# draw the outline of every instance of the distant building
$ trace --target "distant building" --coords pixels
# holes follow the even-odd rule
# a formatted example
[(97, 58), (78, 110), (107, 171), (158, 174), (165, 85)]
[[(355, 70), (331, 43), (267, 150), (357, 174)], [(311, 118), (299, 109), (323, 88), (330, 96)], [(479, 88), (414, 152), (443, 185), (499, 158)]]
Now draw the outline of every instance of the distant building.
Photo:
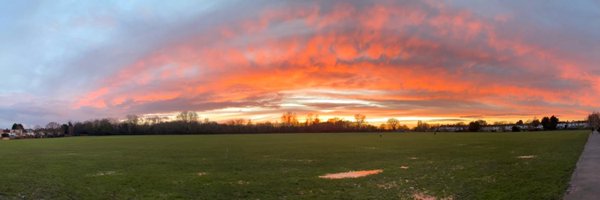
[[(497, 125), (486, 125), (481, 127), (480, 132), (509, 132), (513, 131), (513, 127), (517, 127), (517, 130), (528, 131), (543, 130), (543, 125), (538, 125), (537, 127), (533, 127), (529, 124), (518, 125), (516, 124), (501, 124)], [(557, 126), (557, 130), (578, 129), (585, 129), (589, 128), (589, 124), (585, 121), (572, 121), (570, 122), (559, 122)], [(441, 125), (436, 131), (443, 132), (464, 132), (469, 131), (469, 125)]]

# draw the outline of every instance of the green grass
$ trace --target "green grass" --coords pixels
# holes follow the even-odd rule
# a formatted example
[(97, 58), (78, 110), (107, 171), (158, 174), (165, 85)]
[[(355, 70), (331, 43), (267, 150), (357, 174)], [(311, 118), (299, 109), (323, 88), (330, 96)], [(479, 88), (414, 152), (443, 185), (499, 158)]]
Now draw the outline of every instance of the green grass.
[[(51, 139), (0, 141), (0, 198), (51, 199), (298, 199), (411, 199), (414, 193), (423, 193), (438, 197), (452, 197), (456, 199), (560, 199), (567, 186), (570, 177), (587, 138), (587, 131), (563, 132), (509, 133), (448, 133), (435, 135), (420, 133), (401, 134), (386, 133), (381, 139), (377, 133), (245, 135), (146, 136), (80, 137)], [(329, 173), (372, 169), (383, 169), (384, 173), (356, 179), (326, 180), (317, 177)], [(518, 159), (523, 155), (536, 155), (535, 159)], [(198, 172), (206, 172), (205, 176), (198, 176)], [(407, 165), (410, 169), (400, 169)]]

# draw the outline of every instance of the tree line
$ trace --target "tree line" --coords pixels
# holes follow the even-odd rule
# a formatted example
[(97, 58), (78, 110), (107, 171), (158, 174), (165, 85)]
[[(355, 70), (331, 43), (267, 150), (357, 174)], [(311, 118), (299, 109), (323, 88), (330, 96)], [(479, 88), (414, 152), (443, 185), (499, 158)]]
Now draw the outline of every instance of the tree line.
[[(367, 123), (365, 114), (356, 114), (353, 121), (335, 117), (322, 121), (317, 114), (307, 114), (305, 120), (300, 122), (296, 113), (290, 112), (283, 113), (280, 122), (261, 122), (255, 123), (247, 119), (234, 119), (219, 123), (206, 119), (200, 120), (196, 112), (185, 111), (178, 114), (175, 121), (155, 116), (144, 118), (134, 115), (127, 115), (125, 120), (107, 119), (98, 119), (81, 122), (70, 122), (63, 124), (51, 122), (44, 127), (36, 126), (35, 130), (36, 134), (42, 132), (45, 137), (51, 137), (93, 135), (136, 135), (181, 134), (213, 134), (236, 133), (308, 133), (331, 132), (402, 132), (411, 131), (420, 132), (439, 131), (441, 127), (448, 126), (463, 127), (457, 131), (466, 131), (475, 132), (482, 131), (483, 127), (490, 126), (512, 126), (511, 131), (516, 132), (524, 130), (539, 130), (540, 125), (543, 130), (556, 130), (560, 120), (557, 116), (545, 117), (540, 120), (535, 118), (526, 122), (520, 120), (513, 124), (505, 122), (496, 122), (490, 125), (484, 120), (478, 120), (467, 123), (461, 122), (449, 125), (432, 125), (422, 121), (418, 121), (416, 126), (412, 129), (402, 124), (400, 120), (392, 118), (377, 126)], [(600, 126), (600, 113), (596, 112), (588, 115), (587, 122), (592, 129), (598, 130)], [(23, 125), (14, 123), (12, 130), (24, 130)]]
[(255, 123), (247, 119), (233, 119), (223, 123), (219, 123), (206, 119), (200, 120), (196, 112), (185, 111), (178, 114), (175, 121), (168, 121), (163, 118), (157, 117), (151, 117), (143, 119), (136, 115), (128, 115), (125, 120), (103, 119), (90, 120), (82, 122), (69, 123), (57, 126), (53, 123), (42, 130), (63, 135), (72, 135), (76, 136), (85, 135), (131, 135), (176, 134), (214, 134), (237, 133), (306, 133), (329, 132), (368, 132), (389, 131), (366, 123), (366, 117), (361, 114), (355, 115), (355, 121), (346, 120), (336, 117), (323, 121), (316, 115), (309, 114), (303, 122), (299, 121), (295, 113), (289, 112), (282, 114), (280, 122), (261, 122)]

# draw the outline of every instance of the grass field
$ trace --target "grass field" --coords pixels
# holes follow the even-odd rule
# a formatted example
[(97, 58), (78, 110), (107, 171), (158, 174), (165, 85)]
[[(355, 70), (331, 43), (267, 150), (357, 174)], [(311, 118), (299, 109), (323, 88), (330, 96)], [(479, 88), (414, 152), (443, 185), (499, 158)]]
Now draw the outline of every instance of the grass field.
[[(560, 199), (567, 186), (569, 179), (588, 136), (588, 131), (511, 133), (451, 133), (439, 134), (411, 133), (407, 134), (387, 133), (382, 137), (375, 133), (244, 135), (145, 136), (85, 137), (28, 140), (0, 141), (0, 198), (53, 199), (303, 199), (411, 199), (414, 194), (422, 193), (440, 198), (449, 197), (456, 199)], [(362, 178), (335, 180), (321, 179), (317, 176), (329, 173), (372, 169), (382, 169), (383, 173)], [(530, 159), (517, 158), (525, 155), (535, 155)]]

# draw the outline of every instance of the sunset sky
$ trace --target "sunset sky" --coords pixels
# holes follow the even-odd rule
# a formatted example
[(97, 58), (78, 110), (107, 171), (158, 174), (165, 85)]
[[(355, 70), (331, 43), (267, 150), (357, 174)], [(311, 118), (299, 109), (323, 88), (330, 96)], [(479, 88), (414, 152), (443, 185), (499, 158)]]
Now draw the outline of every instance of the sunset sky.
[(80, 121), (103, 117), (122, 118), (128, 114), (169, 116), (183, 110), (197, 111), (201, 117), (217, 121), (240, 118), (256, 121), (277, 121), (283, 112), (290, 111), (302, 116), (308, 113), (319, 114), (323, 120), (333, 116), (350, 118), (357, 113), (365, 114), (371, 123), (380, 123), (393, 116), (410, 125), (419, 119), (435, 123), (451, 123), (481, 119), (492, 121), (513, 121), (555, 114), (563, 120), (581, 120), (594, 110), (600, 110), (600, 3), (596, 1), (495, 0), (481, 1), (456, 0), (396, 1), (259, 1), (182, 1), (121, 0), (109, 1), (34, 1), (8, 0), (0, 6), (0, 109), (0, 127), (5, 128), (16, 122), (31, 126), (51, 122)]

